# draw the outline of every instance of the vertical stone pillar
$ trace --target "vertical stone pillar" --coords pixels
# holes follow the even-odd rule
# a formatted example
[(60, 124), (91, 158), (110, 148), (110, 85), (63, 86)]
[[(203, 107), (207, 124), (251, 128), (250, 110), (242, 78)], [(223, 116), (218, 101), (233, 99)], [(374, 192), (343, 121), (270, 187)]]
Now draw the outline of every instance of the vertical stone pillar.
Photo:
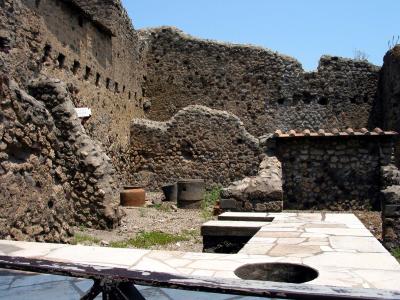
[(388, 249), (391, 250), (398, 248), (400, 248), (400, 186), (390, 186), (382, 191), (382, 237), (384, 246)]

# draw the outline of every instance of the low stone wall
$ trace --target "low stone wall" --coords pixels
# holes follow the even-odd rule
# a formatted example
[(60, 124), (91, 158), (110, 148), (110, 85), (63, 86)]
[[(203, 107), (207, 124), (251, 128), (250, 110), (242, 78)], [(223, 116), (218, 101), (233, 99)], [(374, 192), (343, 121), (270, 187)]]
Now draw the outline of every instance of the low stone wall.
[(394, 133), (381, 131), (371, 132), (364, 130), (357, 132), (350, 130), (346, 132), (333, 131), (333, 133), (311, 133), (307, 130), (303, 133), (290, 132), (286, 134), (277, 131), (276, 137), (277, 143), (277, 154), (282, 163), (284, 199), (284, 209), (291, 209), (368, 210), (371, 209), (380, 210), (380, 198), (381, 182), (380, 167), (390, 164), (392, 151)]
[(392, 164), (381, 168), (383, 185), (382, 196), (382, 236), (383, 244), (387, 249), (392, 250), (400, 248), (400, 170), (394, 165)]
[(269, 212), (279, 212), (283, 210), (282, 172), (281, 164), (275, 156), (267, 155), (260, 164), (258, 174), (255, 176), (247, 177), (239, 181), (234, 182), (227, 187), (223, 189), (220, 202), (220, 207), (222, 211), (246, 211)]
[(76, 114), (70, 97), (65, 85), (57, 80), (42, 80), (31, 83), (30, 90), (32, 97), (3, 75), (1, 76), (0, 149), (0, 237), (4, 239), (8, 236), (14, 239), (59, 242), (65, 242), (72, 233), (70, 226), (77, 225), (100, 228), (112, 228), (118, 224), (120, 216), (118, 209), (118, 185), (113, 181), (114, 170), (108, 158), (99, 145), (86, 134)]
[(400, 247), (400, 186), (396, 185), (397, 186), (390, 186), (382, 191), (383, 198), (382, 207), (382, 235), (383, 243), (387, 249), (392, 250)]
[(243, 124), (235, 115), (201, 106), (189, 106), (179, 112), (167, 122), (158, 122), (141, 119), (134, 120), (131, 127), (131, 149), (130, 158), (127, 162), (131, 167), (132, 180), (151, 188), (155, 188), (180, 178), (201, 178), (206, 180), (208, 185), (215, 184), (226, 184), (250, 175), (256, 175), (262, 157), (258, 139), (249, 134), (245, 129)]

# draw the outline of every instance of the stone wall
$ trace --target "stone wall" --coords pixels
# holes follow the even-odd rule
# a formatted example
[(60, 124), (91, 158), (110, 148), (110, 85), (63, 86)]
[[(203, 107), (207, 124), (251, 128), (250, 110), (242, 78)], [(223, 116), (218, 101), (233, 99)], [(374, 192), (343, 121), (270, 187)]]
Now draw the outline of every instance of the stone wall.
[(294, 129), (330, 129), (334, 127), (343, 128), (351, 127), (356, 128), (368, 127), (370, 114), (376, 98), (379, 68), (366, 62), (327, 56), (322, 57), (316, 72), (305, 72), (297, 60), (266, 49), (252, 46), (227, 44), (193, 38), (174, 28), (165, 27), (138, 32), (147, 45), (146, 59), (148, 72), (144, 86), (144, 96), (151, 101), (151, 108), (147, 110), (146, 117), (155, 120), (167, 120), (183, 107), (194, 104), (201, 104), (215, 109), (226, 110), (238, 116), (244, 123), (248, 131), (257, 136), (273, 132), (277, 129), (285, 130)]
[(208, 185), (215, 184), (225, 184), (243, 177), (256, 174), (262, 157), (262, 150), (259, 144), (259, 140), (251, 135), (246, 131), (242, 122), (237, 117), (230, 113), (216, 110), (201, 106), (190, 106), (183, 109), (167, 122), (159, 122), (142, 119), (134, 120), (131, 127), (131, 147), (130, 160), (126, 163), (131, 166), (132, 181), (136, 181), (149, 187), (157, 187), (181, 178), (199, 178), (206, 179)]
[[(113, 159), (118, 153), (120, 148), (126, 146), (129, 140), (129, 128), (132, 117), (143, 117), (143, 107), (142, 86), (144, 70), (141, 46), (136, 33), (125, 11), (118, 1), (111, 0), (107, 1), (19, 0), (14, 1), (6, 0), (1, 3), (0, 39), (5, 40), (9, 48), (8, 55), (4, 57), (4, 64), (12, 78), (16, 79), (23, 88), (33, 78), (43, 75), (53, 78), (58, 78), (65, 82), (74, 86), (76, 106), (89, 106), (94, 114), (86, 125), (87, 132), (94, 138), (102, 142)], [(115, 163), (120, 162), (116, 156)]]
[(77, 117), (70, 97), (65, 85), (58, 80), (37, 81), (30, 85), (30, 92), (34, 97), (28, 95), (5, 76), (1, 74), (0, 91), (1, 106), (0, 117), (0, 217), (0, 238), (9, 236), (16, 239), (58, 242), (64, 242), (72, 232), (69, 226), (78, 225), (101, 228), (111, 228), (118, 225), (120, 216), (119, 208), (118, 187), (113, 179), (114, 171), (110, 160), (104, 153), (99, 145), (86, 134)]
[(382, 237), (383, 243), (387, 249), (391, 250), (400, 249), (400, 171), (395, 165), (389, 165), (382, 168), (383, 187), (382, 194)]
[[(386, 130), (391, 130), (400, 131), (400, 46), (399, 44), (385, 54), (384, 61), (381, 73), (378, 94), (380, 100), (377, 109), (380, 113), (381, 117), (379, 120), (379, 125)], [(398, 140), (396, 144), (396, 165), (400, 166), (400, 144)]]
[[(397, 45), (387, 52), (384, 58), (384, 63), (381, 72), (378, 93), (379, 102), (376, 109), (381, 117), (377, 119), (377, 123), (385, 129), (390, 130), (400, 131), (400, 45)], [(400, 173), (397, 168), (400, 164), (400, 143), (398, 139), (395, 144), (395, 165), (388, 166), (382, 169), (382, 176), (385, 188), (382, 192), (382, 237), (385, 247), (391, 250), (400, 249)]]
[[(205, 178), (208, 184), (226, 184), (257, 174), (265, 182), (277, 174), (257, 173), (265, 148), (257, 137), (280, 129), (370, 127), (374, 124), (385, 122), (385, 128), (396, 129), (396, 87), (389, 82), (396, 79), (395, 66), (382, 71), (385, 80), (381, 82), (382, 105), (376, 99), (379, 68), (366, 62), (327, 56), (322, 57), (317, 72), (304, 72), (298, 60), (258, 47), (226, 44), (193, 38), (175, 29), (166, 27), (136, 32), (119, 0), (0, 0), (0, 71), (8, 77), (2, 82), (0, 165), (1, 184), (0, 201), (2, 235), (10, 234), (14, 238), (59, 241), (70, 233), (69, 226), (76, 224), (95, 227), (112, 228), (119, 220), (117, 189), (119, 184), (139, 182), (152, 189), (182, 177)], [(296, 148), (288, 146), (289, 155), (293, 160), (286, 161), (288, 169), (299, 173), (304, 163), (309, 170), (316, 170), (319, 164), (326, 165), (337, 156), (344, 162), (331, 161), (321, 177), (327, 180), (325, 194), (330, 196), (318, 204), (319, 176), (302, 173), (300, 178), (316, 181), (310, 185), (306, 182), (300, 190), (292, 185), (299, 177), (287, 179), (287, 200), (299, 191), (305, 200), (301, 207), (320, 207), (339, 208), (377, 206), (373, 199), (377, 188), (377, 146), (369, 145), (370, 153), (354, 150), (364, 145), (361, 138), (358, 146), (349, 142), (350, 159), (365, 159), (351, 170), (339, 142), (325, 147), (325, 142), (320, 144), (321, 152), (336, 149), (325, 158), (310, 151), (309, 156), (317, 163), (309, 165), (301, 158), (295, 157)], [(83, 129), (73, 112), (73, 107), (91, 107), (93, 115)], [(249, 201), (239, 201), (242, 208), (246, 203), (265, 210), (253, 193)], [(362, 186), (371, 185), (371, 194), (362, 193)], [(339, 183), (338, 175), (342, 175), (352, 183)], [(274, 202), (280, 202), (280, 194), (274, 191)], [(344, 197), (352, 185), (352, 199)], [(280, 190), (277, 179), (273, 191)], [(305, 153), (312, 145), (303, 145)], [(41, 78), (32, 85), (31, 80)], [(58, 78), (61, 82), (48, 78)], [(368, 205), (360, 197), (367, 199)]]
[(323, 133), (312, 133), (308, 131), (298, 134), (293, 131), (288, 134), (277, 132), (276, 136), (277, 144), (277, 154), (282, 163), (284, 200), (284, 209), (300, 209), (359, 210), (380, 209), (380, 192), (382, 185), (380, 171), (381, 167), (390, 164), (391, 160), (394, 133), (377, 130), (377, 132), (370, 132), (366, 130), (359, 132), (349, 130), (345, 132)]

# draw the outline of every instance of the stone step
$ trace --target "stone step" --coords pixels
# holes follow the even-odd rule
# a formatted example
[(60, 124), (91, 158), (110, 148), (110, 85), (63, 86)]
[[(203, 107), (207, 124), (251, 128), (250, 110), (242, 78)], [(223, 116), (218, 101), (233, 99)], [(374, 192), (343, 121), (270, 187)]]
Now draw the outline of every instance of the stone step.
[(209, 221), (201, 226), (201, 232), (202, 236), (252, 236), (259, 231), (261, 227), (268, 224), (268, 222), (243, 221), (224, 221), (219, 220), (215, 221)]
[(226, 212), (218, 216), (218, 220), (231, 221), (251, 221), (268, 222), (272, 222), (274, 218), (273, 216), (268, 216), (270, 215), (266, 213), (248, 212)]

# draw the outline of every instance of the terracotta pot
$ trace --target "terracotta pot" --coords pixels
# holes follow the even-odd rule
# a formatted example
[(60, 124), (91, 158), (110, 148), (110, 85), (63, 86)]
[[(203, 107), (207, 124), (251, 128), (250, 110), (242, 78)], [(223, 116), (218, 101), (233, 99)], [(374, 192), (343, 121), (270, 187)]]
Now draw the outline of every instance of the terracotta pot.
[(144, 189), (140, 187), (130, 186), (125, 186), (123, 191), (120, 193), (120, 197), (121, 205), (127, 207), (139, 207), (144, 206), (145, 202), (145, 191)]

